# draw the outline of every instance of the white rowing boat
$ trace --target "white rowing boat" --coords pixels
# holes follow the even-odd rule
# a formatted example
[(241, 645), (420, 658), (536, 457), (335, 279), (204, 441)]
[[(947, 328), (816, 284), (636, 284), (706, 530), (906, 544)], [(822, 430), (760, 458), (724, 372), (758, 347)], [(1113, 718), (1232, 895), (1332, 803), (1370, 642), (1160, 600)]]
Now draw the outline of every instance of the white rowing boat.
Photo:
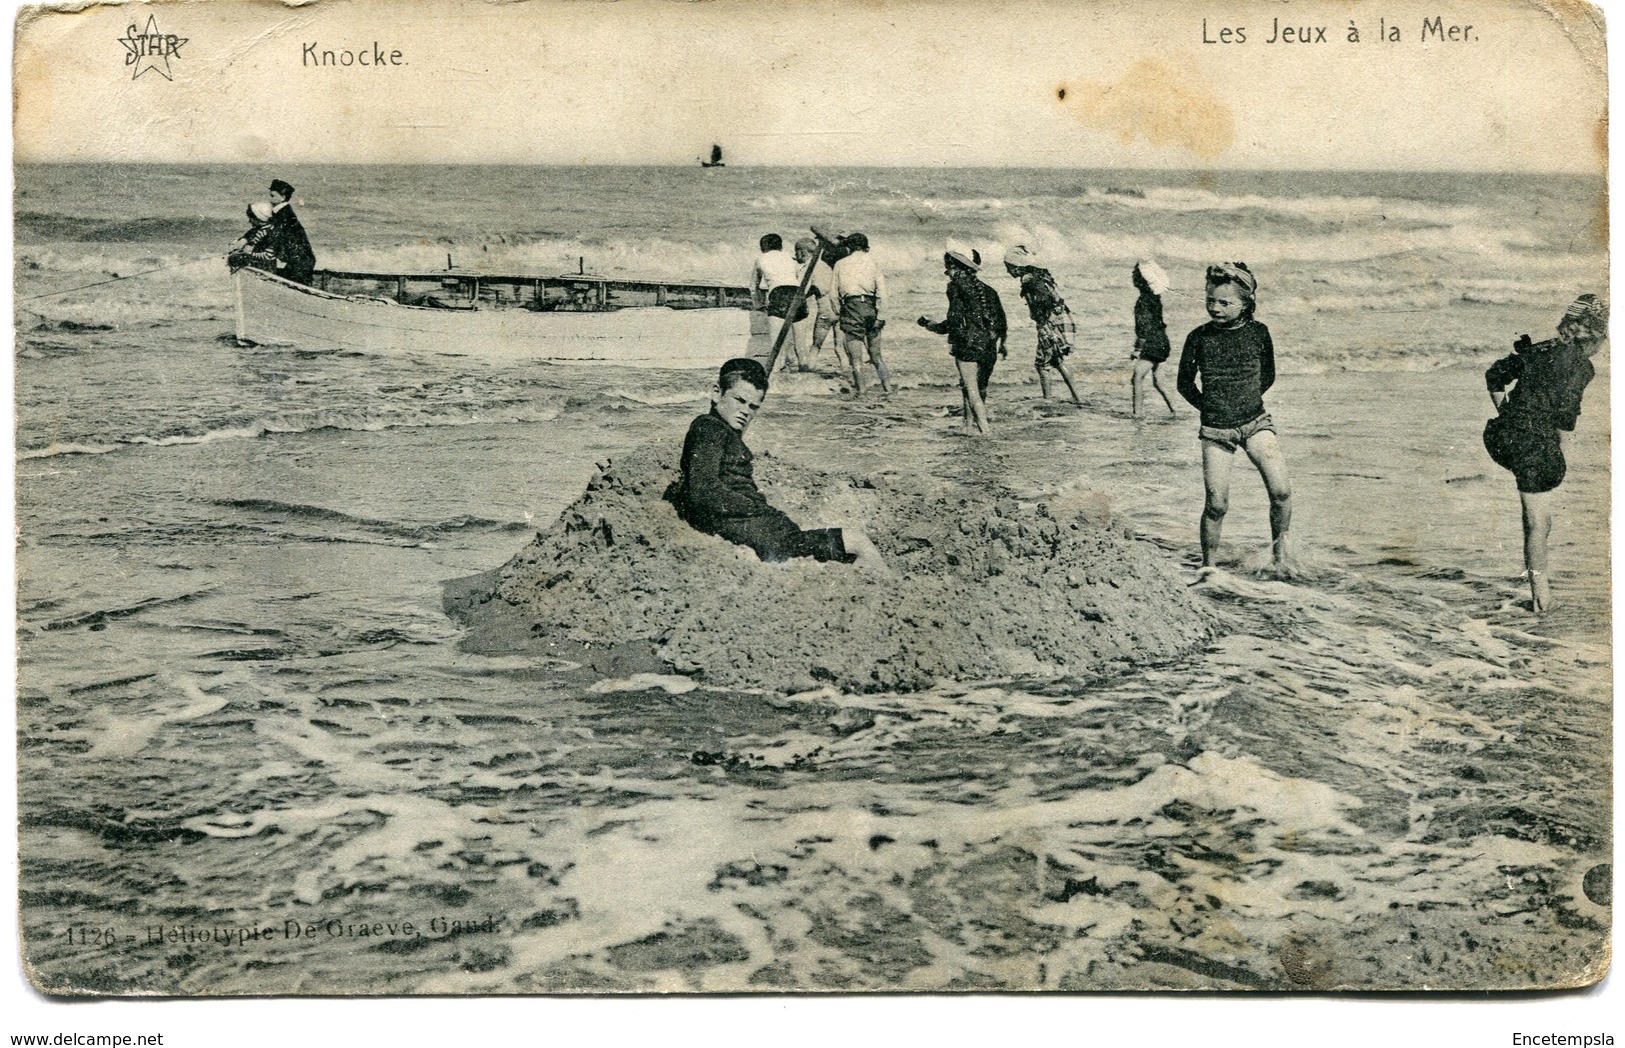
[(733, 356), (765, 356), (768, 350), (766, 314), (751, 310), (749, 289), (716, 283), (619, 280), (582, 274), (554, 277), (485, 275), (462, 272), (391, 274), (317, 270), (309, 287), (249, 267), (233, 272), (238, 341), (248, 344), (290, 345), (313, 350), (341, 350), (383, 354), (444, 353), (502, 361), (545, 360), (673, 369), (713, 368)]

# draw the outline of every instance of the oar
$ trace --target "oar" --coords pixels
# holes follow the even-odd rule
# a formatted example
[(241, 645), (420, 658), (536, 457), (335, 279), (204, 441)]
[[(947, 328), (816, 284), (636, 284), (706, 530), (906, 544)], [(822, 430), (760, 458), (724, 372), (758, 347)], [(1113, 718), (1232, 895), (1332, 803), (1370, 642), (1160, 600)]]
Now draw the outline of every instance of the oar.
[(800, 311), (806, 301), (807, 291), (812, 281), (815, 269), (822, 256), (824, 242), (819, 237), (813, 253), (799, 284), (797, 291), (786, 312), (786, 316), (772, 347), (766, 367), (767, 373), (771, 376), (774, 372), (783, 343), (792, 333), (793, 319)]

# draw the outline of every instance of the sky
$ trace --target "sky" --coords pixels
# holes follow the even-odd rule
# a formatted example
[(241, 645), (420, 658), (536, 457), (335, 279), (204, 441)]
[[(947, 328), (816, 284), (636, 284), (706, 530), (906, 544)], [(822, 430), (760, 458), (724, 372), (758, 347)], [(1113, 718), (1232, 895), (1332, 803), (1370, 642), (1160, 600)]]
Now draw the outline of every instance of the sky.
[[(448, 0), (321, 0), (300, 6), (257, 0), (90, 7), (21, 21), (15, 42), (15, 158), (26, 161), (688, 164), (720, 142), (731, 164), (1600, 171), (1605, 84), (1600, 63), (1601, 29), (1579, 5), (1493, 0), (1415, 3), (1410, 0), (1141, 0), (813, 0), (792, 4), (728, 0), (545, 0), (453, 3)], [(128, 29), (145, 27), (184, 40), (171, 55), (132, 55)], [(1277, 26), (1324, 30), (1324, 41), (1287, 42)], [(1447, 38), (1424, 38), (1424, 20), (1436, 17)]]

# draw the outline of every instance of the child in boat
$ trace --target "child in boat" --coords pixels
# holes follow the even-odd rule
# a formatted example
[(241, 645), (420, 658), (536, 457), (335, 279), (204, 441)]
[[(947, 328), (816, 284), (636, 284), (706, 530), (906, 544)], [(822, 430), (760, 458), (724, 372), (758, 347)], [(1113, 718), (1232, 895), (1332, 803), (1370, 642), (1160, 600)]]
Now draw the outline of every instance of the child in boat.
[(981, 262), (979, 253), (967, 245), (949, 239), (944, 257), (944, 272), (947, 279), (948, 314), (942, 322), (921, 315), (916, 322), (928, 330), (948, 336), (950, 354), (955, 361), (962, 388), (963, 426), (967, 431), (973, 423), (979, 433), (985, 434), (990, 430), (986, 402), (989, 381), (998, 357), (1006, 355), (1007, 320), (997, 292), (976, 277)]
[(1069, 309), (1060, 296), (1051, 272), (1040, 266), (1036, 255), (1023, 245), (1018, 245), (1005, 254), (1006, 271), (1020, 283), (1020, 294), (1025, 301), (1037, 329), (1037, 346), (1034, 364), (1039, 379), (1042, 396), (1047, 400), (1050, 395), (1049, 368), (1055, 369), (1064, 381), (1074, 404), (1081, 406), (1074, 382), (1064, 363), (1065, 357), (1071, 353), (1075, 325)]
[(1134, 307), (1135, 343), (1132, 353), (1131, 400), (1132, 416), (1139, 418), (1147, 380), (1162, 398), (1171, 416), (1176, 414), (1170, 399), (1158, 380), (1156, 368), (1171, 355), (1171, 348), (1167, 335), (1161, 298), (1172, 286), (1164, 270), (1154, 261), (1147, 259), (1139, 262), (1133, 269), (1132, 282), (1139, 294)]
[(247, 206), (247, 216), (250, 227), (231, 248), (227, 256), (228, 264), (232, 270), (249, 267), (275, 272), (277, 261), (268, 244), (272, 234), (270, 223), (273, 212), (272, 204), (266, 202), (255, 202)]
[(1513, 473), (1522, 506), (1524, 557), (1531, 593), (1532, 611), (1543, 612), (1552, 605), (1547, 570), (1551, 523), (1551, 495), (1566, 477), (1565, 443), (1577, 424), (1583, 392), (1596, 373), (1590, 359), (1606, 335), (1608, 308), (1595, 294), (1583, 294), (1572, 304), (1558, 324), (1556, 339), (1533, 344), (1527, 335), (1514, 344), (1514, 353), (1495, 362), (1486, 372), (1486, 385), (1498, 414), (1486, 424), (1482, 439), (1495, 462)]
[(1178, 371), (1178, 391), (1201, 415), (1200, 436), (1206, 501), (1199, 526), (1204, 569), (1216, 566), (1224, 519), (1227, 511), (1231, 469), (1236, 450), (1244, 450), (1261, 475), (1269, 496), (1273, 554), (1276, 569), (1288, 571), (1288, 535), (1291, 519), (1291, 491), (1286, 466), (1270, 416), (1261, 399), (1275, 379), (1273, 345), (1267, 327), (1254, 319), (1256, 279), (1245, 262), (1210, 265), (1207, 274), (1206, 303), (1211, 321), (1192, 331), (1184, 344)]
[(858, 555), (848, 552), (841, 528), (803, 530), (782, 512), (770, 506), (753, 481), (753, 456), (741, 436), (763, 401), (768, 389), (768, 376), (760, 361), (738, 357), (723, 364), (711, 393), (712, 409), (692, 422), (682, 450), (679, 479), (665, 493), (683, 519), (698, 530), (752, 548), (762, 561), (772, 563), (798, 557), (852, 564)]

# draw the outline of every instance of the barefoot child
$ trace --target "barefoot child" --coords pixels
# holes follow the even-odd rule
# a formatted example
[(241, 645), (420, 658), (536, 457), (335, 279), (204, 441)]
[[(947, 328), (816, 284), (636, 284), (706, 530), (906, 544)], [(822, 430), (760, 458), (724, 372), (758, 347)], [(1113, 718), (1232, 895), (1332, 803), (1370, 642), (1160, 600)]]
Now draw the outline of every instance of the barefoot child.
[(935, 321), (925, 316), (918, 317), (917, 323), (928, 330), (948, 336), (950, 354), (955, 361), (962, 387), (963, 427), (968, 430), (973, 424), (978, 432), (986, 434), (989, 429), (986, 402), (988, 385), (997, 358), (1006, 354), (1007, 321), (997, 292), (977, 278), (981, 258), (976, 250), (950, 239), (944, 257), (944, 272), (947, 279), (948, 312), (945, 321)]
[(712, 411), (692, 421), (682, 450), (680, 478), (665, 493), (683, 519), (697, 529), (752, 548), (763, 562), (774, 563), (799, 556), (851, 564), (857, 556), (847, 551), (841, 528), (803, 530), (782, 512), (770, 506), (754, 482), (752, 454), (741, 435), (761, 405), (768, 388), (768, 377), (761, 362), (738, 357), (723, 364), (711, 394)]
[(1278, 568), (1287, 568), (1288, 536), (1291, 519), (1291, 491), (1285, 463), (1270, 416), (1263, 406), (1262, 395), (1272, 386), (1275, 376), (1273, 345), (1267, 327), (1254, 319), (1256, 279), (1245, 263), (1210, 265), (1207, 274), (1206, 303), (1211, 321), (1192, 331), (1184, 344), (1178, 371), (1178, 392), (1201, 413), (1200, 439), (1203, 455), (1205, 503), (1199, 527), (1204, 567), (1215, 567), (1228, 503), (1230, 477), (1235, 451), (1244, 450), (1262, 477), (1269, 496), (1274, 562)]
[(1018, 245), (1006, 254), (1005, 261), (1007, 272), (1020, 282), (1020, 294), (1026, 302), (1037, 329), (1037, 347), (1034, 364), (1040, 383), (1042, 396), (1047, 400), (1051, 394), (1047, 369), (1053, 367), (1064, 381), (1074, 404), (1081, 406), (1074, 382), (1065, 365), (1064, 358), (1071, 353), (1075, 325), (1070, 311), (1061, 297), (1051, 273), (1039, 265), (1037, 257), (1023, 245)]
[(1131, 382), (1132, 416), (1140, 417), (1147, 378), (1163, 400), (1171, 416), (1175, 414), (1171, 401), (1157, 378), (1157, 366), (1168, 359), (1171, 349), (1164, 320), (1161, 296), (1172, 287), (1164, 270), (1155, 261), (1143, 260), (1134, 267), (1131, 280), (1140, 293), (1134, 307), (1135, 331), (1135, 346), (1130, 358), (1134, 361)]
[(1552, 604), (1547, 569), (1549, 536), (1552, 522), (1550, 497), (1566, 476), (1565, 444), (1579, 417), (1583, 392), (1595, 374), (1590, 359), (1607, 331), (1607, 306), (1593, 294), (1583, 294), (1569, 308), (1559, 324), (1556, 339), (1532, 344), (1527, 334), (1514, 345), (1514, 353), (1495, 362), (1486, 372), (1487, 389), (1499, 414), (1485, 425), (1483, 441), (1493, 460), (1513, 473), (1521, 501), (1525, 560), (1534, 612), (1543, 612)]

